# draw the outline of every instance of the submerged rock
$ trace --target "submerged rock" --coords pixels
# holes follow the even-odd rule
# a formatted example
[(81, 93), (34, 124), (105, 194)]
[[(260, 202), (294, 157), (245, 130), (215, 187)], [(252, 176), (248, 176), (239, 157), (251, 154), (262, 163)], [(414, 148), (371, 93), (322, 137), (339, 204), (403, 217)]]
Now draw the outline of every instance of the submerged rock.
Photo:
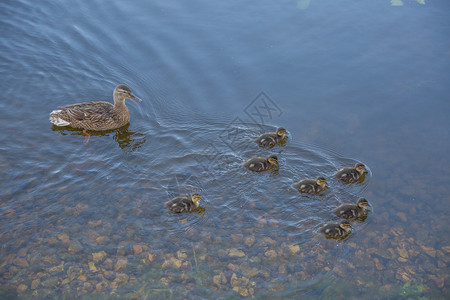
[(116, 264), (114, 268), (115, 271), (117, 271), (125, 269), (127, 265), (128, 261), (125, 257), (124, 259), (119, 259)]
[(232, 250), (231, 248), (228, 255), (231, 257), (243, 257), (245, 256), (245, 252), (236, 248), (232, 248)]
[(60, 234), (59, 236), (58, 234), (58, 239), (59, 239), (64, 243), (66, 243), (70, 241), (70, 239), (68, 235), (66, 234)]
[(291, 244), (293, 245), (289, 245), (288, 247), (291, 252), (295, 254), (299, 252), (300, 251), (300, 247), (299, 245)]
[(88, 262), (89, 270), (92, 272), (98, 272), (98, 270), (95, 265), (94, 262)]
[(177, 269), (179, 269), (181, 267), (182, 263), (182, 261), (174, 257), (170, 257), (163, 262), (162, 267), (162, 268), (166, 268), (171, 267)]
[(265, 252), (265, 256), (269, 258), (273, 258), (277, 257), (277, 254), (275, 250), (270, 250)]
[(104, 251), (99, 251), (101, 252), (92, 253), (93, 261), (96, 262), (103, 260), (103, 258), (108, 254)]

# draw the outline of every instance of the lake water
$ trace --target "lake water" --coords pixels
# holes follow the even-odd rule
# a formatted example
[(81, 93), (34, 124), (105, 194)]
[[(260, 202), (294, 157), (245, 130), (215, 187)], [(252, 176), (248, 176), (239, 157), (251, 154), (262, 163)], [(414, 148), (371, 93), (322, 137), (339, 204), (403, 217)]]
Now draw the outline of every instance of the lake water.
[[(429, 1), (402, 0), (324, 1), (313, 0), (271, 1), (84, 1), (80, 2), (16, 0), (0, 2), (0, 128), (0, 299), (116, 298), (121, 299), (223, 299), (247, 297), (258, 299), (316, 298), (321, 299), (442, 299), (450, 297), (449, 173), (450, 127), (450, 4), (447, 0)], [(115, 85), (125, 82), (144, 102), (126, 101), (130, 110), (130, 125), (108, 132), (93, 132), (88, 145), (82, 132), (50, 125), (48, 113), (59, 106), (94, 100), (111, 101)], [(318, 231), (323, 224), (336, 220), (331, 211), (341, 203), (353, 202), (364, 196), (371, 203), (367, 216), (352, 223), (352, 233), (344, 240), (325, 239)], [(179, 215), (168, 212), (162, 204), (176, 195), (197, 192), (202, 193), (201, 211)], [(280, 161), (278, 170), (252, 174), (240, 166), (249, 156), (277, 154)], [(345, 186), (332, 178), (337, 169), (362, 161), (369, 169), (363, 181)], [(287, 142), (272, 149), (261, 149), (251, 141), (262, 132), (282, 126), (288, 130)], [(296, 180), (326, 176), (329, 188), (321, 195), (305, 196), (291, 187)]]

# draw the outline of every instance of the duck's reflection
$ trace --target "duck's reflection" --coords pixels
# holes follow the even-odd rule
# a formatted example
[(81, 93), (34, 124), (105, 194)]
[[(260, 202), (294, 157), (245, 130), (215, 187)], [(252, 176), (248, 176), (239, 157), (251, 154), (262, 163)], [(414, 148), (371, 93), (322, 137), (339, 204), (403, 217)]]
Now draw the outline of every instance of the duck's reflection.
[[(120, 128), (114, 130), (100, 131), (87, 131), (90, 137), (97, 136), (108, 136), (112, 135), (114, 140), (116, 141), (121, 149), (135, 150), (140, 148), (146, 141), (145, 135), (137, 131), (129, 131), (130, 123), (129, 123), (124, 126)], [(52, 131), (57, 131), (61, 133), (61, 135), (77, 135), (86, 136), (83, 130), (71, 128), (72, 127), (62, 127), (54, 125), (52, 127)]]

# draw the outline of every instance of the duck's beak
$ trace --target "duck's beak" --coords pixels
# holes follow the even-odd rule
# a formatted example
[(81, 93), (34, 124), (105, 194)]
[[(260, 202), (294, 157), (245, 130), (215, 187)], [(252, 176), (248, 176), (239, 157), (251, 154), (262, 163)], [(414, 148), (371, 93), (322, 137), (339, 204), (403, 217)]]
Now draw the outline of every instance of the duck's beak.
[(138, 103), (142, 102), (142, 100), (140, 98), (133, 94), (130, 94), (129, 99), (130, 99)]

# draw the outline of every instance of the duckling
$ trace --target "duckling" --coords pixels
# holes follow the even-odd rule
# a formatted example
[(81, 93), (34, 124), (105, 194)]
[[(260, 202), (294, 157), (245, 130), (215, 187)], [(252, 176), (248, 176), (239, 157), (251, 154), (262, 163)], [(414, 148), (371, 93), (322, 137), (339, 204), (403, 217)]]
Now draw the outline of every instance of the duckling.
[(318, 193), (324, 190), (326, 186), (326, 180), (325, 178), (320, 176), (316, 179), (305, 179), (301, 180), (293, 185), (294, 188), (298, 189), (300, 193), (308, 193), (313, 194)]
[(272, 154), (273, 155), (269, 155), (267, 158), (261, 157), (253, 157), (251, 158), (243, 164), (244, 167), (252, 171), (259, 172), (268, 170), (272, 167), (278, 165), (278, 160), (277, 156)]
[(173, 212), (178, 213), (187, 212), (191, 212), (198, 208), (199, 204), (198, 202), (202, 199), (200, 194), (192, 194), (190, 198), (185, 196), (178, 196), (170, 200), (165, 203), (165, 207), (168, 208)]
[(267, 132), (262, 134), (257, 138), (253, 141), (256, 143), (260, 146), (267, 147), (272, 147), (276, 144), (283, 140), (284, 137), (286, 133), (286, 129), (282, 127), (278, 127), (275, 132)]
[(142, 102), (139, 98), (133, 95), (129, 87), (121, 83), (120, 85), (116, 86), (113, 93), (114, 104), (103, 101), (97, 101), (81, 103), (60, 107), (50, 113), (50, 120), (54, 125), (61, 126), (68, 126), (80, 129), (98, 131), (111, 130), (119, 128), (127, 124), (129, 120), (129, 111), (125, 103), (125, 99), (130, 99), (136, 102)]
[(365, 165), (361, 163), (357, 163), (352, 167), (344, 167), (335, 173), (335, 177), (339, 180), (349, 183), (354, 182), (361, 178), (365, 171)]
[(344, 237), (348, 234), (350, 233), (350, 229), (351, 225), (349, 221), (345, 220), (343, 220), (337, 223), (329, 223), (323, 226), (320, 230), (321, 233), (330, 238), (340, 238)]
[(359, 198), (355, 204), (346, 203), (341, 205), (333, 210), (334, 213), (339, 217), (341, 217), (347, 219), (352, 219), (357, 218), (363, 215), (365, 211), (365, 207), (369, 205), (368, 201), (364, 198)]

